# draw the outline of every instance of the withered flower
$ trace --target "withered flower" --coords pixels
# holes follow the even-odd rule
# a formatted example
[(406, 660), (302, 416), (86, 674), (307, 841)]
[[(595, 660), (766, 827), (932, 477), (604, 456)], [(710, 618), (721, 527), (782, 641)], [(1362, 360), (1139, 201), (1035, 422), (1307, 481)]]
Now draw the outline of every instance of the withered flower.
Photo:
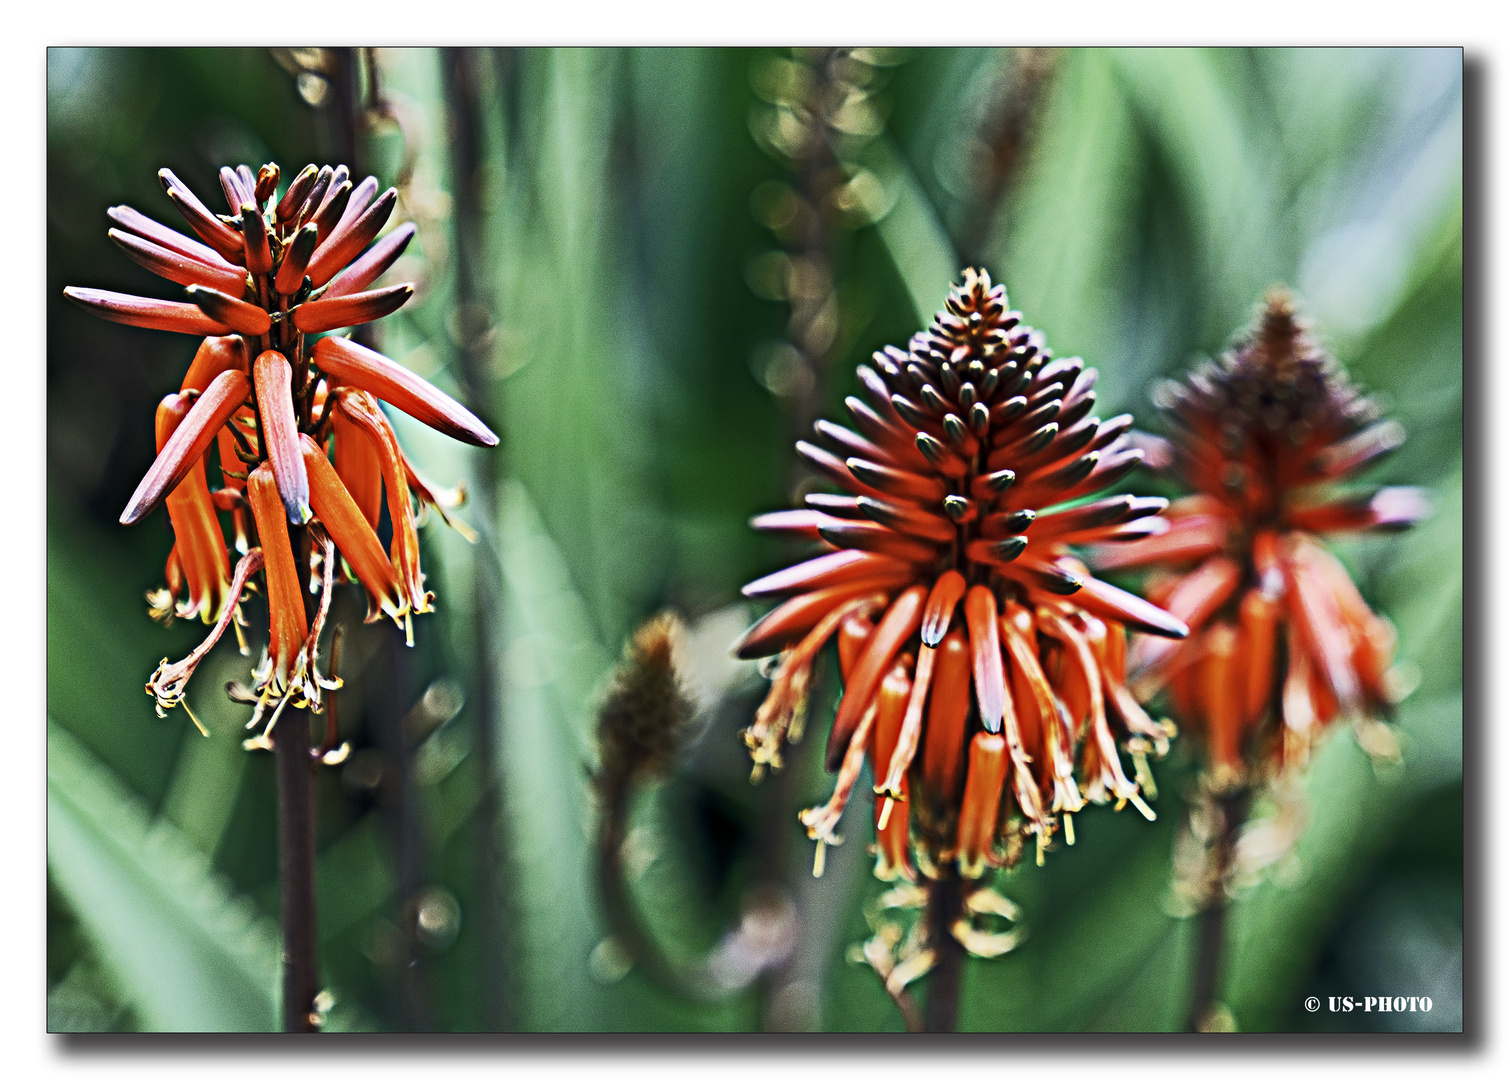
[[(379, 238), (398, 201), (394, 188), (381, 194), (374, 176), (353, 186), (346, 167), (305, 167), (278, 198), (279, 168), (269, 163), (254, 174), (247, 165), (219, 170), (230, 214), (215, 215), (168, 169), (159, 172), (163, 188), (199, 239), (180, 233), (123, 206), (110, 209), (111, 237), (138, 264), (186, 288), (188, 301), (157, 300), (86, 288), (66, 288), (68, 298), (111, 322), (205, 336), (178, 392), (164, 399), (157, 414), (158, 455), (120, 518), (133, 525), (166, 501), (175, 539), (164, 589), (148, 595), (153, 615), (161, 619), (197, 616), (214, 627), (204, 643), (180, 663), (163, 662), (147, 685), (160, 713), (184, 701), (185, 687), (195, 668), (229, 626), (243, 624), (239, 603), (254, 574), (261, 573), (269, 608), (269, 645), (249, 688), (234, 691), (257, 706), (249, 727), (267, 723), (250, 745), (268, 746), (271, 729), (285, 705), (320, 709), (322, 689), (337, 685), (316, 671), (317, 644), (338, 574), (359, 581), (369, 596), (369, 622), (386, 614), (404, 628), (412, 645), (412, 614), (431, 610), (420, 565), (412, 499), (446, 508), (457, 501), (418, 480), (377, 401), (382, 400), (462, 442), (494, 446), (498, 438), (464, 407), (393, 361), (346, 338), (310, 336), (371, 321), (399, 308), (413, 293), (412, 285), (369, 288), (397, 259), (416, 231), (407, 223)], [(385, 491), (393, 537), (386, 553), (376, 532)], [(239, 561), (233, 573), (220, 514), (229, 513)], [(216, 447), (219, 486), (210, 490), (207, 454)], [(305, 584), (320, 594), (312, 617), (305, 611)]]
[[(868, 757), (876, 779), (877, 875), (885, 879), (931, 877), (952, 863), (967, 880), (1015, 861), (1029, 835), (1042, 851), (1062, 819), (1068, 843), (1074, 841), (1070, 816), (1090, 801), (1131, 802), (1146, 814), (1144, 754), (1164, 750), (1169, 732), (1146, 715), (1125, 686), (1126, 629), (1183, 638), (1185, 625), (1159, 608), (1091, 576), (1071, 546), (1161, 533), (1164, 500), (1121, 496), (1083, 501), (1132, 471), (1144, 454), (1127, 441), (1131, 417), (1093, 418), (1095, 372), (1077, 358), (1056, 359), (985, 272), (967, 270), (928, 329), (914, 336), (906, 351), (888, 346), (858, 371), (865, 397), (845, 400), (857, 430), (821, 420), (814, 427), (827, 448), (799, 441), (798, 451), (843, 493), (807, 495), (808, 508), (761, 515), (752, 522), (757, 529), (813, 541), (827, 552), (746, 585), (746, 596), (783, 598), (735, 647), (745, 659), (780, 654), (769, 693), (746, 736), (758, 774), (780, 765), (783, 744), (800, 735), (815, 658), (828, 639), (836, 637), (844, 694), (828, 736), (826, 764), (838, 777), (831, 801), (801, 815), (821, 859)], [(1120, 755), (1126, 747), (1138, 765), (1130, 777)]]
[(1405, 435), (1398, 423), (1381, 419), (1377, 408), (1314, 341), (1287, 291), (1271, 290), (1255, 329), (1218, 361), (1160, 389), (1155, 398), (1168, 424), (1171, 469), (1194, 493), (1170, 506), (1168, 532), (1094, 553), (1098, 568), (1166, 567), (1149, 581), (1148, 594), (1190, 625), (1193, 636), (1182, 642), (1140, 639), (1129, 654), (1135, 690), (1142, 700), (1167, 687), (1170, 709), (1198, 735), (1208, 758), (1210, 782), (1218, 791), (1246, 785), (1304, 763), (1321, 733), (1334, 721), (1387, 715), (1400, 689), (1391, 667), (1397, 634), (1364, 601), (1346, 569), (1319, 539), (1332, 534), (1404, 529), (1426, 515), (1427, 503), (1419, 489), (1398, 487), (1358, 489), (1337, 486), (1400, 445)]

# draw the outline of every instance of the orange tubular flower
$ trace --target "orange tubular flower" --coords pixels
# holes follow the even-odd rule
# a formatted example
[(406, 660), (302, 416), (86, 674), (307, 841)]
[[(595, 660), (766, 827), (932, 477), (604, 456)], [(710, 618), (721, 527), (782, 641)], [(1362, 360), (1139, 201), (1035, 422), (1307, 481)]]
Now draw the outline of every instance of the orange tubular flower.
[(1317, 539), (1329, 533), (1400, 530), (1426, 514), (1426, 500), (1417, 488), (1387, 488), (1356, 492), (1333, 488), (1402, 443), (1404, 432), (1349, 383), (1344, 372), (1314, 342), (1286, 292), (1271, 291), (1256, 328), (1220, 361), (1160, 390), (1156, 399), (1169, 424), (1172, 471), (1195, 492), (1171, 506), (1168, 532), (1096, 552), (1095, 563), (1104, 568), (1160, 566), (1179, 572), (1155, 579), (1150, 590), (1195, 633), (1183, 643), (1140, 639), (1130, 654), (1137, 693), (1145, 699), (1167, 686), (1174, 713), (1201, 736), (1216, 789), (1231, 789), (1304, 762), (1320, 733), (1335, 720), (1388, 714), (1398, 691), (1390, 672), (1395, 630), (1365, 604), (1345, 568)]
[[(411, 613), (432, 610), (424, 588), (411, 486), (423, 503), (457, 505), (460, 496), (436, 492), (413, 476), (378, 402), (385, 400), (429, 424), (475, 445), (496, 446), (498, 438), (467, 409), (394, 362), (354, 343), (305, 336), (376, 319), (407, 302), (413, 286), (367, 288), (395, 262), (415, 232), (411, 224), (379, 237), (398, 201), (393, 188), (380, 195), (375, 177), (353, 187), (345, 167), (306, 167), (277, 199), (279, 167), (266, 164), (255, 176), (247, 166), (219, 171), (230, 214), (214, 215), (169, 169), (159, 172), (166, 193), (198, 238), (191, 238), (125, 207), (112, 208), (110, 236), (134, 261), (186, 289), (189, 302), (143, 298), (90, 289), (64, 290), (78, 304), (113, 322), (205, 336), (178, 393), (165, 399), (158, 413), (158, 455), (120, 518), (131, 525), (166, 501), (176, 540), (166, 567), (169, 588), (148, 595), (155, 617), (196, 616), (215, 626), (204, 643), (182, 662), (164, 661), (147, 685), (160, 713), (184, 701), (185, 685), (201, 660), (230, 625), (241, 626), (240, 600), (253, 575), (263, 574), (269, 609), (269, 648), (250, 689), (232, 695), (257, 704), (251, 727), (271, 711), (265, 729), (248, 745), (269, 746), (268, 735), (286, 703), (319, 711), (322, 691), (336, 685), (316, 672), (318, 642), (329, 604), (338, 552), (369, 594), (371, 619), (385, 613), (404, 625), (412, 645)], [(391, 555), (384, 552), (375, 531), (384, 486), (394, 530)], [(218, 511), (230, 512), (240, 560), (232, 574)], [(212, 443), (218, 448), (221, 487), (209, 490), (204, 457)], [(323, 581), (315, 611), (307, 611), (303, 581)]]
[[(165, 499), (175, 538), (174, 550), (189, 596), (173, 613), (184, 618), (200, 617), (205, 624), (214, 624), (228, 600), (231, 574), (227, 550), (207, 484), (203, 458), (195, 460), (186, 477)], [(159, 406), (157, 416), (157, 447), (160, 452), (188, 412), (194, 393), (186, 392), (166, 396)]]
[(382, 465), (377, 448), (359, 425), (348, 417), (346, 410), (339, 407), (339, 397), (331, 413), (335, 447), (334, 467), (339, 477), (370, 526), (375, 530), (380, 522), (382, 498)]
[(301, 447), (311, 482), (311, 496), (315, 511), (356, 575), (368, 592), (370, 607), (368, 621), (374, 621), (381, 612), (403, 624), (410, 610), (393, 564), (384, 553), (375, 531), (318, 445), (306, 435), (300, 435)]
[(364, 392), (342, 389), (337, 392), (334, 406), (336, 413), (351, 422), (374, 451), (386, 491), (393, 536), (390, 548), (393, 566), (407, 595), (407, 605), (417, 612), (428, 612), (433, 595), (423, 588), (424, 577), (419, 565), (418, 540), (403, 456), (391, 426), (371, 395)]
[(295, 664), (298, 651), (304, 644), (308, 630), (297, 568), (274, 472), (270, 464), (262, 464), (248, 476), (247, 496), (257, 528), (264, 560), (267, 584), (270, 628), (269, 658), (272, 664), (272, 685), (275, 690), (286, 686)]
[(984, 272), (968, 270), (928, 330), (913, 337), (906, 352), (889, 346), (858, 371), (865, 397), (846, 399), (858, 431), (821, 420), (814, 427), (829, 449), (799, 441), (797, 450), (844, 495), (808, 495), (809, 508), (757, 516), (755, 528), (815, 541), (828, 551), (747, 585), (746, 596), (783, 600), (735, 646), (742, 658), (781, 655), (768, 696), (746, 736), (757, 770), (780, 766), (782, 745), (799, 735), (814, 658), (829, 638), (837, 637), (844, 694), (828, 736), (827, 765), (840, 776), (831, 802), (801, 815), (811, 837), (821, 846), (838, 842), (835, 828), (866, 756), (877, 782), (878, 877), (934, 876), (949, 861), (969, 880), (1015, 861), (1028, 835), (1042, 848), (1052, 835), (1086, 800), (1130, 802), (1152, 815), (1120, 758), (1124, 746), (1136, 757), (1167, 747), (1168, 731), (1145, 715), (1125, 686), (1126, 628), (1179, 639), (1188, 631), (1177, 617), (1091, 577), (1070, 546), (1159, 533), (1164, 500), (1119, 496), (1077, 503), (1127, 474), (1143, 457), (1124, 437), (1131, 418), (1092, 418), (1094, 373), (1078, 359), (1055, 359)]

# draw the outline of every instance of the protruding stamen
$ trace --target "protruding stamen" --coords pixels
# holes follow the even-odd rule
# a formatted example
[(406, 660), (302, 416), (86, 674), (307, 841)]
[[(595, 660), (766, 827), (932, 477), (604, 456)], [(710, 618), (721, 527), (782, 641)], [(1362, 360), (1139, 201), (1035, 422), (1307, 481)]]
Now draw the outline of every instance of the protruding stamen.
[(263, 555), (260, 548), (254, 548), (238, 562), (232, 579), (228, 601), (210, 634), (184, 660), (170, 664), (165, 658), (146, 685), (147, 692), (155, 698), (157, 715), (166, 716), (165, 710), (183, 702), (187, 683), (199, 664), (219, 640), (228, 626), (235, 622), (235, 613), (242, 593), (251, 575), (263, 567)]
[(318, 445), (305, 434), (299, 436), (302, 457), (308, 474), (311, 504), (345, 559), (369, 595), (369, 619), (381, 611), (398, 621), (408, 612), (408, 602), (398, 576), (372, 527)]
[(828, 747), (827, 762), (830, 771), (837, 769), (841, 756), (851, 734), (861, 718), (863, 708), (892, 660), (905, 642), (920, 626), (927, 590), (919, 584), (903, 592), (892, 604), (878, 626), (849, 683), (834, 720)]

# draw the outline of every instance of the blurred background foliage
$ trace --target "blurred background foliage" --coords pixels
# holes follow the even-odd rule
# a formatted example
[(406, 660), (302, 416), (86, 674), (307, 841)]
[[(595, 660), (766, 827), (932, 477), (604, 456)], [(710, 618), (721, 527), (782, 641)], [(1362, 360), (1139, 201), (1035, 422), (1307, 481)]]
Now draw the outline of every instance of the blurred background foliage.
[[(51, 49), (48, 56), (47, 365), (48, 1013), (51, 1030), (267, 1030), (277, 1017), (276, 861), (272, 759), (240, 750), (241, 712), (218, 689), (244, 662), (224, 644), (190, 696), (213, 737), (155, 715), (140, 688), (159, 659), (191, 650), (198, 629), (150, 622), (142, 593), (159, 584), (171, 537), (157, 520), (129, 530), (114, 521), (151, 457), (153, 404), (179, 384), (195, 342), (96, 321), (62, 301), (65, 284), (168, 295), (106, 240), (105, 208), (122, 202), (170, 221), (155, 171), (168, 165), (212, 202), (220, 163), (343, 161), (401, 187), (400, 218), (418, 222), (420, 239), (393, 274), (420, 283), (419, 299), (380, 328), (382, 349), (476, 406), (505, 436), (497, 456), (459, 447), (396, 415), (401, 438), (434, 480), (469, 483), (476, 547), (434, 523), (422, 535), (439, 613), (418, 621), (412, 652), (384, 625), (351, 634), (339, 715), (352, 757), (318, 776), (320, 935), (332, 1030), (901, 1030), (901, 1021), (870, 970), (848, 958), (881, 887), (868, 874), (868, 800), (860, 799), (820, 881), (794, 813), (828, 794), (810, 739), (778, 776), (752, 787), (740, 739), (764, 683), (726, 649), (750, 618), (737, 589), (790, 554), (746, 528), (750, 514), (788, 505), (804, 483), (790, 441), (854, 390), (854, 364), (923, 325), (966, 260), (987, 267), (1060, 355), (1081, 354), (1101, 369), (1101, 416), (1127, 411), (1157, 429), (1147, 395), (1155, 379), (1222, 350), (1270, 283), (1289, 283), (1342, 363), (1408, 428), (1410, 439), (1375, 478), (1429, 487), (1435, 515), (1408, 535), (1351, 542), (1342, 553), (1373, 603), (1394, 620), (1418, 688), (1398, 711), (1404, 764), (1377, 772), (1345, 731), (1334, 736), (1303, 779), (1309, 824), (1296, 852), (1237, 899), (1223, 996), (1242, 1030), (1459, 1029), (1462, 1015), (1462, 66), (1458, 50), (398, 50)], [(963, 988), (963, 1030), (1177, 1030), (1187, 1006), (1194, 925), (1170, 905), (1171, 852), (1193, 766), (1179, 748), (1159, 766), (1158, 822), (1104, 809), (1081, 816), (1080, 842), (1000, 883), (1024, 909), (1028, 941), (1003, 960), (969, 962)], [(625, 856), (638, 906), (668, 953), (715, 973), (715, 989), (693, 998), (657, 986), (606, 940), (592, 875), (591, 726), (607, 673), (633, 626), (668, 605), (690, 622), (683, 659), (698, 727), (669, 780), (636, 798)], [(1305, 995), (1430, 994), (1431, 1014), (1309, 1015)]]

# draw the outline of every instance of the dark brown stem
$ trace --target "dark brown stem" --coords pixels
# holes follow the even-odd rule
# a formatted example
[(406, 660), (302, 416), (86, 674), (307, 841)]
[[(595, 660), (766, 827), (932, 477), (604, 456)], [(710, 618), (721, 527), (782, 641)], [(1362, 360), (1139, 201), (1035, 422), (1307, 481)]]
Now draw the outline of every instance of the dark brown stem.
[(1186, 1029), (1193, 1032), (1210, 1030), (1213, 1013), (1219, 1004), (1217, 995), (1220, 987), (1228, 908), (1228, 885), (1238, 833), (1247, 815), (1250, 793), (1246, 787), (1214, 798), (1214, 806), (1219, 817), (1216, 843), (1212, 850), (1206, 905), (1200, 916), (1198, 950), (1194, 969), (1192, 1001)]
[[(315, 820), (308, 720), (304, 712), (290, 709), (277, 729), (275, 739), (275, 765), (278, 811), (280, 914), (283, 973), (282, 1019), (284, 1032), (313, 1032), (316, 1025), (315, 997), (318, 991), (317, 927), (315, 901)], [(292, 529), (295, 550), (300, 554), (302, 565), (308, 566), (309, 538), (305, 527)], [(312, 598), (306, 590), (305, 599), (307, 618)]]
[(961, 979), (966, 952), (953, 933), (953, 926), (963, 910), (963, 885), (954, 867), (941, 868), (939, 878), (929, 884), (925, 917), (928, 921), (929, 938), (935, 953), (935, 964), (929, 977), (924, 1031), (936, 1033), (956, 1031)]

